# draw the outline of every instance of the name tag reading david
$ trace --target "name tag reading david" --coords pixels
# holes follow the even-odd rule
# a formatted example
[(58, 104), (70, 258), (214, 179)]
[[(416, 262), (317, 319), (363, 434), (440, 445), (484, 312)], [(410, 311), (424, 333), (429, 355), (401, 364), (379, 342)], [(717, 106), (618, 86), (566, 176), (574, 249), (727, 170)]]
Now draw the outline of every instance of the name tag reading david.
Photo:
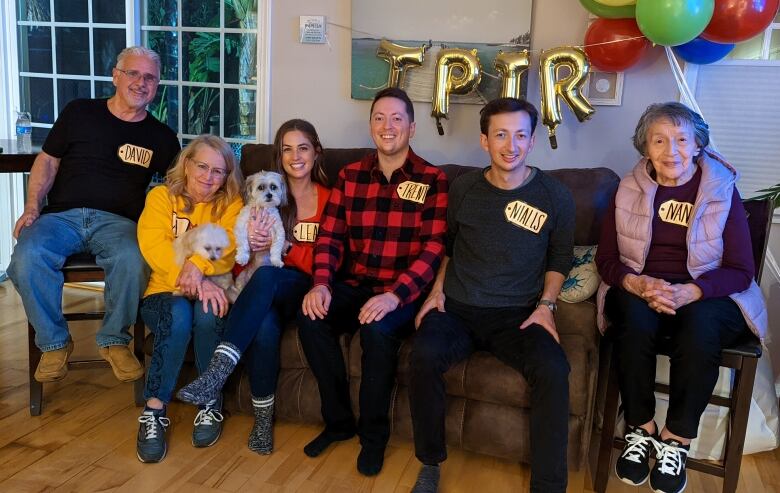
[(315, 242), (318, 233), (319, 225), (318, 223), (308, 222), (300, 222), (295, 225), (293, 232), (293, 236), (297, 241), (302, 242)]
[(508, 203), (505, 209), (505, 214), (507, 221), (517, 226), (532, 232), (538, 234), (546, 221), (548, 214), (522, 201), (515, 201)]
[(659, 208), (659, 216), (661, 220), (667, 223), (674, 224), (688, 228), (691, 215), (693, 207), (693, 204), (685, 202), (680, 202), (673, 200), (669, 200), (662, 203)]
[(118, 150), (118, 156), (123, 162), (134, 165), (138, 165), (143, 167), (148, 168), (151, 162), (153, 152), (147, 149), (129, 144), (123, 144)]
[(423, 184), (410, 181), (406, 181), (398, 185), (397, 191), (400, 198), (418, 203), (423, 204), (430, 186)]

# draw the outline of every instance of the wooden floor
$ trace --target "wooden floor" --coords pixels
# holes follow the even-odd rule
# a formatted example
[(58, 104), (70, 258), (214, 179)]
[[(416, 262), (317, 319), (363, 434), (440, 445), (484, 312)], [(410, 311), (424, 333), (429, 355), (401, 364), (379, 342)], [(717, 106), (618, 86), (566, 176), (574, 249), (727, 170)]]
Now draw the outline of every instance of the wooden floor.
[[(409, 492), (419, 468), (410, 442), (393, 439), (388, 447), (384, 469), (376, 478), (365, 478), (355, 471), (355, 460), (360, 447), (356, 439), (337, 445), (317, 459), (306, 458), (301, 448), (320, 431), (315, 427), (283, 422), (275, 426), (276, 451), (270, 456), (261, 456), (247, 450), (246, 440), (251, 424), (250, 416), (232, 416), (227, 419), (224, 434), (216, 445), (208, 449), (194, 449), (189, 441), (195, 409), (180, 403), (172, 403), (168, 413), (172, 421), (168, 456), (161, 464), (140, 464), (135, 455), (138, 409), (132, 404), (132, 384), (119, 383), (107, 369), (71, 371), (64, 381), (44, 385), (44, 406), (42, 416), (30, 417), (28, 409), (26, 322), (20, 301), (10, 282), (0, 283), (0, 492), (43, 491), (184, 491), (191, 493), (203, 491)], [(528, 490), (529, 469), (525, 466), (455, 449), (442, 467), (441, 492), (520, 492)], [(739, 492), (780, 492), (780, 450), (743, 457)], [(95, 354), (94, 326), (85, 325), (73, 329), (77, 354)], [(690, 471), (688, 492), (720, 492), (722, 480)], [(66, 306), (75, 307), (98, 305), (100, 295), (66, 287)], [(569, 492), (590, 492), (591, 478), (587, 471), (569, 473)], [(609, 481), (609, 492), (651, 491), (646, 485), (637, 489), (623, 484), (613, 477)]]

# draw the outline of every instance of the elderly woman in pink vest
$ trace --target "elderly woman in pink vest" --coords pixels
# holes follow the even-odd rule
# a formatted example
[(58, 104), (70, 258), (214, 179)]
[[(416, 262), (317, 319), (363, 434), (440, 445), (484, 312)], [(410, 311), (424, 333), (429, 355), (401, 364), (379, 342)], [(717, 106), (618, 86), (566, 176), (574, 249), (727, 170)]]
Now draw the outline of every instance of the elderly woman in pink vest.
[[(700, 115), (679, 103), (651, 104), (640, 118), (632, 141), (642, 157), (620, 183), (612, 207), (605, 217), (596, 262), (603, 282), (598, 295), (600, 329), (608, 323), (618, 345), (619, 385), (625, 412), (627, 443), (616, 464), (616, 475), (624, 482), (638, 486), (648, 479), (655, 492), (680, 492), (686, 487), (685, 465), (690, 442), (697, 436), (699, 421), (717, 380), (721, 349), (733, 343), (744, 331), (751, 330), (762, 339), (768, 325), (764, 300), (754, 280), (754, 265), (746, 216), (736, 185), (739, 173), (719, 155), (707, 148), (710, 130)], [(670, 336), (671, 358), (669, 408), (663, 428), (655, 422), (656, 340)], [(650, 470), (650, 456), (656, 459)]]

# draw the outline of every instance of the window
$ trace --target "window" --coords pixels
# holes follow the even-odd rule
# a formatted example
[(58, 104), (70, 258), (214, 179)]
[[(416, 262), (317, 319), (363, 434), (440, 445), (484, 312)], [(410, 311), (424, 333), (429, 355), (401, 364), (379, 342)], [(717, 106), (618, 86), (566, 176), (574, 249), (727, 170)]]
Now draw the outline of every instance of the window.
[(111, 71), (117, 53), (128, 44), (127, 18), (124, 4), (113, 0), (17, 0), (17, 40), (20, 108), (32, 114), (34, 144), (41, 145), (59, 113), (69, 101), (76, 98), (101, 97), (112, 95)]
[(117, 54), (126, 46), (141, 44), (157, 51), (162, 59), (161, 80), (155, 101), (148, 107), (152, 114), (175, 130), (185, 143), (201, 133), (212, 133), (236, 144), (268, 138), (266, 119), (257, 120), (257, 114), (267, 115), (267, 74), (265, 49), (258, 50), (258, 32), (262, 32), (261, 47), (267, 47), (268, 32), (266, 28), (271, 0), (16, 0), (16, 22), (19, 82), (18, 107), (31, 113), (33, 120), (33, 144), (41, 145), (59, 113), (74, 98), (107, 97), (114, 93), (111, 77)]
[[(780, 131), (780, 120), (776, 119), (780, 111), (780, 99), (776, 95), (780, 82), (780, 13), (766, 31), (752, 39), (738, 44), (725, 59), (715, 64), (698, 66), (690, 64), (686, 65), (686, 78), (709, 125), (715, 145), (742, 174), (737, 186), (744, 198), (754, 196), (756, 191), (780, 183), (780, 169), (775, 162), (780, 152), (780, 140), (776, 139)], [(776, 214), (776, 223), (780, 218)]]

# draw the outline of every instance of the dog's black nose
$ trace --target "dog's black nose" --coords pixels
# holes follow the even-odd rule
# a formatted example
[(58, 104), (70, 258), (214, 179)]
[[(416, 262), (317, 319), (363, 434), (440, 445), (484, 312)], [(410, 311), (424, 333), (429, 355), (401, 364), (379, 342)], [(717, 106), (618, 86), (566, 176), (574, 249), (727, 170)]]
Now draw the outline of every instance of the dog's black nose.
[(266, 201), (271, 201), (273, 197), (274, 196), (270, 193), (267, 193), (265, 197), (266, 197)]

